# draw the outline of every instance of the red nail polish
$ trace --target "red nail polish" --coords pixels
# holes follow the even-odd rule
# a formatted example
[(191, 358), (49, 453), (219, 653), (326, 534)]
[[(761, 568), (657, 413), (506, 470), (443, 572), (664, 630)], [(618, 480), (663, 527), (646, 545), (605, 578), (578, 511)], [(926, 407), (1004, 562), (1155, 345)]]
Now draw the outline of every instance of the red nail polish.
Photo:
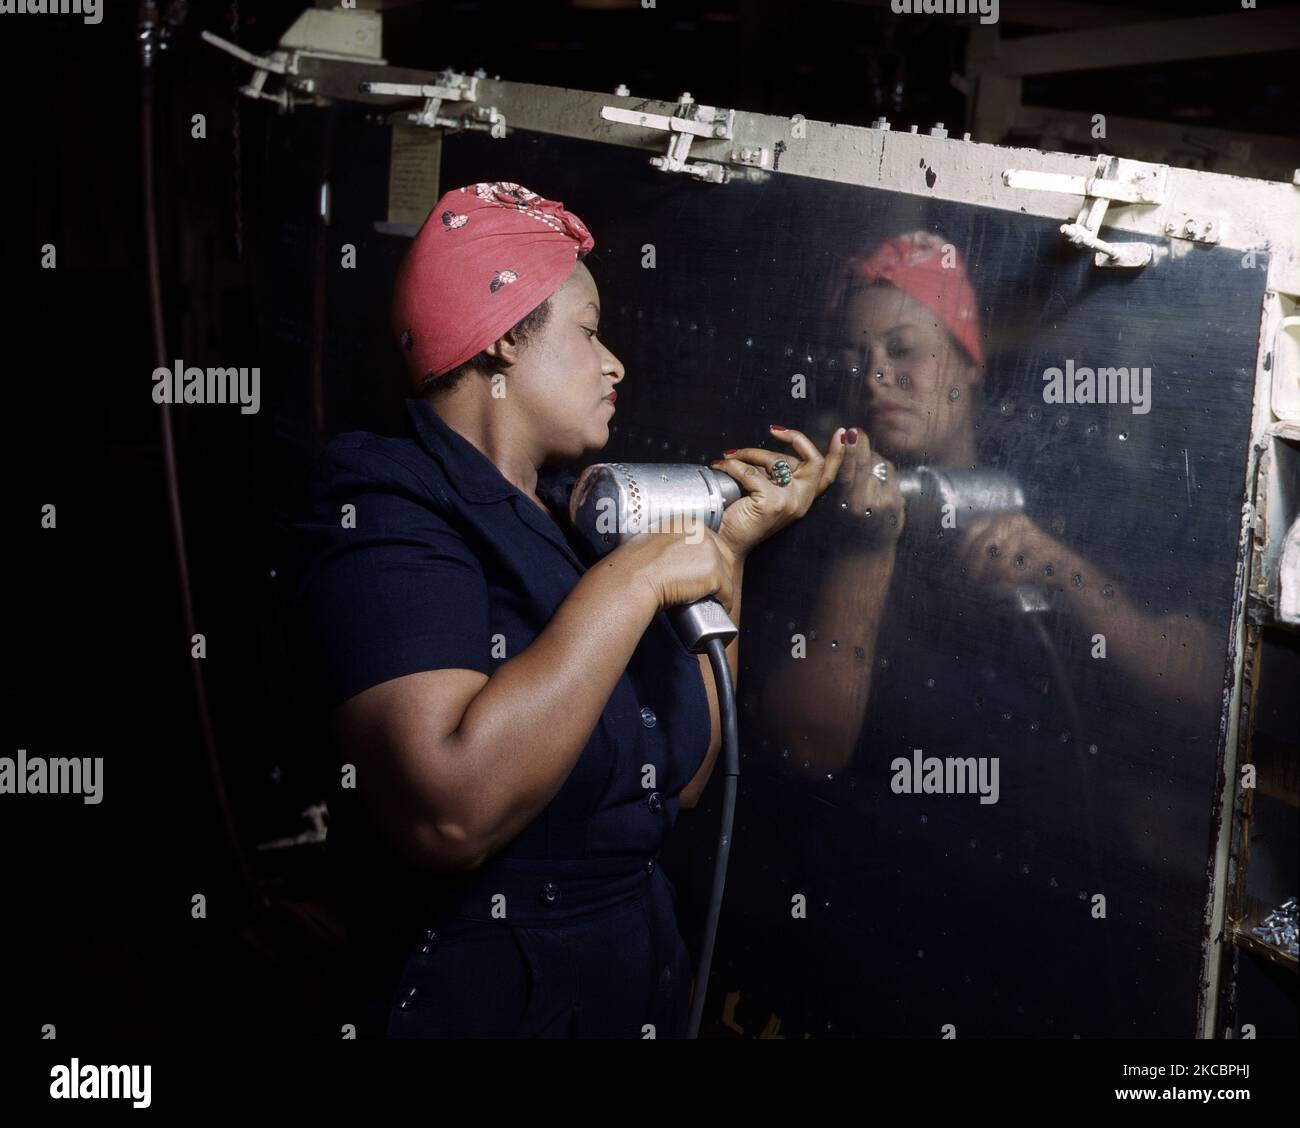
[(735, 453), (738, 448), (733, 448), (724, 450), (724, 455), (729, 456)]
[(848, 441), (850, 445), (855, 445), (857, 441), (858, 435), (857, 429), (853, 428), (848, 431)]
[(847, 432), (841, 431), (839, 438), (840, 445), (845, 445)]
[(774, 430), (783, 431), (789, 429), (781, 425), (771, 424), (770, 429)]

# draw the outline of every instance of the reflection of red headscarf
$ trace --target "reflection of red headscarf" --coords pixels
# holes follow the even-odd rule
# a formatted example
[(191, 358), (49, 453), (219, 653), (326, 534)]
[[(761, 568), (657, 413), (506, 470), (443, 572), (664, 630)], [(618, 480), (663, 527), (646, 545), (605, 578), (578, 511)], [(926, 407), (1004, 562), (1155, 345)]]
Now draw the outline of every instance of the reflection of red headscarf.
[(983, 358), (974, 292), (956, 248), (929, 232), (917, 231), (888, 240), (866, 257), (851, 256), (844, 261), (832, 288), (828, 312), (835, 315), (848, 289), (855, 283), (882, 280), (891, 283), (931, 309), (977, 364), (983, 364)]
[(580, 251), (590, 251), (596, 242), (584, 224), (560, 202), (549, 200), (513, 182), (477, 183), (449, 191), (438, 200), (405, 255), (397, 273), (392, 306), (392, 324), (408, 364), (412, 387), (418, 392), (428, 374), (439, 375), (459, 365), (495, 341), (555, 292), (570, 274)]

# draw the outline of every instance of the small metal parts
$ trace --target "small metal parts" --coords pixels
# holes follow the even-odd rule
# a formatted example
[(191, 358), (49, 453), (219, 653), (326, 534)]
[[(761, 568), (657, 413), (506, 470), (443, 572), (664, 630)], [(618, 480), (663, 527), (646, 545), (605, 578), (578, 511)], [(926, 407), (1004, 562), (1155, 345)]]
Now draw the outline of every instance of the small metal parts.
[(1085, 202), (1074, 222), (1061, 225), (1060, 230), (1071, 243), (1095, 251), (1094, 264), (1100, 267), (1138, 268), (1147, 265), (1153, 258), (1153, 246), (1144, 242), (1111, 243), (1101, 239), (1099, 233), (1108, 206), (1112, 203), (1154, 205), (1164, 204), (1167, 169), (1163, 166), (1144, 165), (1138, 162), (1124, 161), (1104, 154), (1097, 157), (1094, 175), (1086, 178), (1027, 170), (1008, 169), (1003, 172), (1003, 181), (1008, 187), (1084, 195)]

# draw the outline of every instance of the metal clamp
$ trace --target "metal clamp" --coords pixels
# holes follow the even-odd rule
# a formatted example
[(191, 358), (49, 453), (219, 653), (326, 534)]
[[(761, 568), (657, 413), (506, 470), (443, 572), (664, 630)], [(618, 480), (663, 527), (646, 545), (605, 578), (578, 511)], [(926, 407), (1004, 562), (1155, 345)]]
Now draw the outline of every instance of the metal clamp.
[(1122, 162), (1111, 156), (1099, 155), (1093, 177), (1082, 177), (1025, 170), (1008, 169), (1003, 172), (1003, 180), (1007, 187), (1084, 195), (1085, 203), (1074, 222), (1061, 225), (1060, 231), (1075, 245), (1095, 251), (1094, 264), (1100, 267), (1138, 268), (1147, 265), (1154, 257), (1151, 244), (1137, 242), (1116, 244), (1101, 240), (1099, 232), (1109, 203), (1159, 205), (1164, 203), (1167, 174), (1165, 166), (1145, 166), (1127, 162), (1133, 169), (1128, 177), (1120, 176)]
[[(201, 39), (255, 68), (251, 81), (240, 88), (240, 92), (250, 98), (272, 101), (287, 111), (297, 104), (314, 104), (316, 100), (310, 79), (295, 79), (298, 73), (298, 51), (276, 50), (265, 56), (256, 55), (203, 29)], [(284, 76), (287, 80), (285, 88), (277, 93), (268, 93), (263, 89), (269, 74)], [(307, 95), (303, 98), (294, 97), (295, 90)]]
[(495, 107), (475, 105), (467, 114), (455, 117), (442, 116), (440, 110), (444, 101), (477, 103), (479, 77), (445, 71), (438, 75), (438, 82), (429, 84), (371, 81), (361, 82), (361, 92), (377, 95), (426, 99), (420, 110), (400, 112), (393, 115), (394, 123), (458, 129), (479, 129), (489, 132), (493, 138), (500, 139), (506, 136), (506, 117)]
[[(203, 40), (255, 68), (252, 80), (241, 88), (241, 93), (249, 97), (273, 102), (286, 111), (299, 104), (324, 105), (328, 101), (317, 94), (315, 81), (300, 72), (302, 60), (325, 61), (371, 66), (386, 66), (386, 61), (380, 54), (381, 20), (378, 12), (328, 10), (310, 7), (299, 16), (280, 38), (277, 48), (266, 55), (257, 55), (205, 30), (200, 33)], [(285, 87), (278, 92), (268, 93), (265, 89), (267, 78), (272, 74), (285, 77)]]
[[(605, 120), (665, 132), (669, 135), (666, 155), (652, 158), (649, 163), (665, 172), (684, 173), (712, 183), (725, 184), (732, 178), (732, 173), (722, 164), (688, 160), (694, 137), (710, 139), (733, 139), (735, 111), (697, 104), (687, 91), (680, 96), (676, 113), (670, 116), (612, 106), (602, 106), (601, 117)], [(733, 150), (730, 159), (738, 164), (767, 169), (771, 169), (771, 153), (764, 147), (745, 147)]]

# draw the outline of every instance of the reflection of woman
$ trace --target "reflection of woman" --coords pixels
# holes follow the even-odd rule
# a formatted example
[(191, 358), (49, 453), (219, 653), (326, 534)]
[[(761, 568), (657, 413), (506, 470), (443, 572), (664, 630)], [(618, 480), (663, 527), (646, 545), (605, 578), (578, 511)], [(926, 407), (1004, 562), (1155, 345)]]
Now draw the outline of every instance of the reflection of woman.
[[(847, 645), (811, 647), (805, 660), (794, 664), (776, 720), (821, 765), (843, 764), (853, 753), (872, 686), (876, 642), (906, 521), (897, 472), (898, 466), (975, 467), (975, 428), (983, 381), (983, 356), (973, 291), (956, 248), (928, 232), (917, 232), (888, 241), (867, 258), (849, 258), (831, 297), (841, 362), (866, 411), (867, 426), (849, 430), (849, 455), (835, 485), (835, 499), (853, 520), (842, 523), (833, 567), (821, 590), (810, 624), (818, 638), (836, 638)], [(1108, 658), (1151, 693), (1173, 697), (1199, 689), (1210, 638), (1203, 624), (1191, 619), (1169, 625), (1141, 613), (1115, 580), (1021, 512), (1002, 511), (968, 519), (958, 512), (955, 533), (933, 528), (912, 531), (932, 548), (930, 564), (943, 570), (929, 581), (959, 599), (986, 600), (1028, 583), (1056, 590), (1086, 637), (1105, 635)]]
[(332, 441), (315, 468), (310, 515), (299, 527), (310, 548), (296, 609), (321, 706), (330, 710), (343, 773), (328, 841), (345, 879), (355, 999), (339, 1018), (373, 1036), (680, 1036), (684, 1031), (692, 971), (674, 918), (674, 891), (656, 860), (679, 809), (694, 806), (721, 744), (718, 706), (706, 658), (689, 653), (668, 627), (662, 609), (714, 593), (738, 622), (744, 559), (755, 544), (801, 516), (841, 465), (842, 449), (825, 460), (801, 433), (786, 433), (804, 462), (787, 487), (757, 472), (779, 456), (757, 451), (719, 533), (700, 528), (642, 534), (590, 566), (539, 473), (547, 464), (572, 462), (605, 446), (623, 365), (598, 338), (599, 292), (582, 258), (595, 242), (577, 216), (515, 183), (470, 184), (443, 196), (415, 239), (398, 274), (393, 317), (415, 389), (406, 436), (347, 433)]
[[(834, 299), (842, 378), (865, 409), (866, 427), (854, 433), (830, 499), (794, 535), (822, 534), (826, 548), (805, 603), (797, 586), (781, 597), (794, 639), (782, 638), (762, 699), (766, 732), (807, 772), (805, 781), (773, 794), (769, 823), (787, 845), (773, 864), (808, 905), (805, 921), (771, 930), (784, 948), (773, 981), (791, 980), (791, 998), (773, 1003), (814, 1032), (938, 1036), (949, 1022), (961, 1033), (1049, 1033), (1064, 1014), (1095, 1032), (1106, 1031), (1108, 932), (1086, 928), (1085, 893), (1100, 888), (1100, 857), (1110, 845), (1096, 833), (1100, 786), (1070, 701), (1066, 664), (1052, 650), (1063, 623), (1107, 636), (1109, 661), (1151, 691), (1181, 694), (1196, 685), (1204, 629), (1195, 623), (1165, 640), (1112, 579), (1022, 513), (1005, 513), (948, 525), (909, 518), (899, 488), (899, 467), (973, 468), (984, 365), (974, 293), (955, 248), (924, 232), (891, 239), (867, 258), (849, 260)], [(940, 762), (980, 762), (997, 788), (979, 795), (929, 794), (894, 768), (918, 755)], [(1039, 619), (998, 595), (1025, 580), (1058, 593), (1062, 618)], [(1087, 966), (1100, 991), (1081, 991), (1070, 966)]]

